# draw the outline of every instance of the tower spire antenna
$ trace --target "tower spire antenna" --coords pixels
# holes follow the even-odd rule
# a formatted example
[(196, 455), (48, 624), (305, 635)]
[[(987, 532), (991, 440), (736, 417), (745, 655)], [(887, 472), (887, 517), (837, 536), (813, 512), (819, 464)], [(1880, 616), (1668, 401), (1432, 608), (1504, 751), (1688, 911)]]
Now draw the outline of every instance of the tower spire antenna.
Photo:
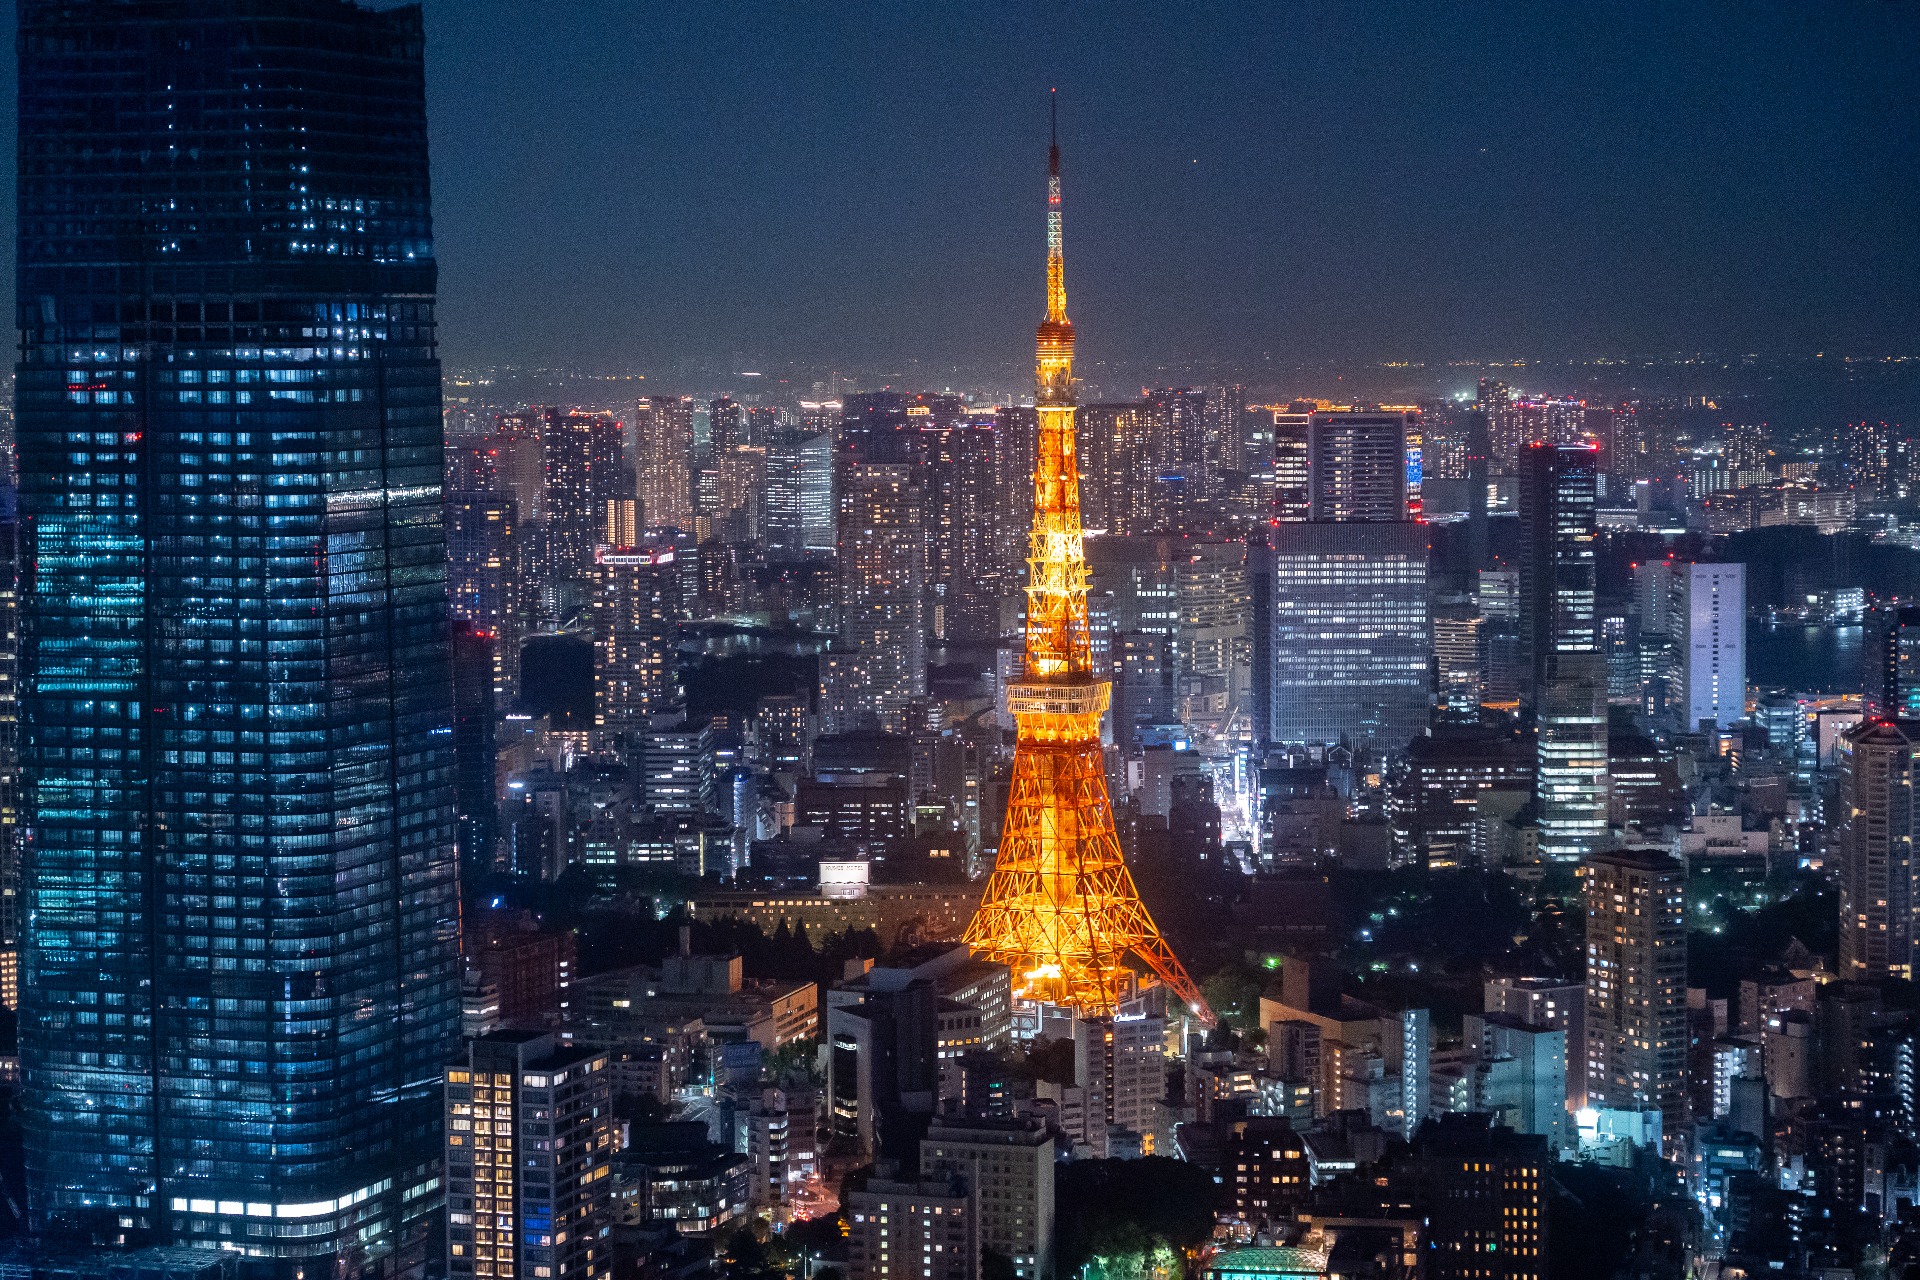
[(1070, 374), (1072, 347), (1071, 325), (1067, 318), (1065, 293), (1060, 158), (1057, 130), (1057, 88), (1050, 91), (1050, 131), (1047, 224), (1047, 311), (1041, 334), (1042, 362), (1041, 379), (1044, 394), (1047, 381), (1047, 365), (1046, 354), (1048, 325), (1056, 328), (1055, 336), (1064, 338), (1065, 347), (1055, 353), (1061, 358), (1056, 370), (1064, 376)]

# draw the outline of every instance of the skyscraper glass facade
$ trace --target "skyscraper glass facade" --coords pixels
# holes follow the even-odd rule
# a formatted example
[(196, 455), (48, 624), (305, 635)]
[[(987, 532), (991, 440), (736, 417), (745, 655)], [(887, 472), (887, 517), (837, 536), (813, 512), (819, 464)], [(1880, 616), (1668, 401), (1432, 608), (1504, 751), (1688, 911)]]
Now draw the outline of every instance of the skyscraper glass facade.
[(1270, 731), (1274, 742), (1308, 744), (1350, 743), (1398, 753), (1428, 726), (1431, 646), (1428, 613), (1429, 546), (1425, 526), (1411, 522), (1289, 523), (1272, 526), (1271, 646), (1272, 656)]
[(1521, 625), (1530, 663), (1530, 698), (1536, 713), (1539, 746), (1537, 791), (1540, 815), (1540, 853), (1551, 861), (1578, 861), (1603, 843), (1607, 827), (1608, 777), (1608, 675), (1598, 629), (1596, 605), (1596, 504), (1598, 453), (1587, 445), (1533, 442), (1521, 450)]
[(293, 1260), (354, 1254), (363, 1266), (423, 1256), (437, 1185), (437, 1075), (457, 1041), (458, 1005), (450, 673), (421, 25), (417, 7), (375, 13), (341, 0), (231, 0), (187, 6), (155, 0), (21, 2), (18, 430), (23, 531), (22, 750), (28, 826), (22, 1055), (30, 1214), (55, 1235), (72, 1222)]

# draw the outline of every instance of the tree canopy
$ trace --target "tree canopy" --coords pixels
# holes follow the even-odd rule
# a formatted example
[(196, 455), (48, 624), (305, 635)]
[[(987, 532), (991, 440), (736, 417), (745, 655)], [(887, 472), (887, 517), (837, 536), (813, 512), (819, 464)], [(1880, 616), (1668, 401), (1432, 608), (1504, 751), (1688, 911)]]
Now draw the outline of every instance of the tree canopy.
[(1213, 1232), (1217, 1194), (1211, 1175), (1192, 1163), (1161, 1157), (1143, 1159), (1079, 1161), (1059, 1167), (1056, 1177), (1057, 1220), (1056, 1275), (1075, 1275), (1090, 1258), (1150, 1258), (1163, 1247), (1179, 1257), (1207, 1242)]

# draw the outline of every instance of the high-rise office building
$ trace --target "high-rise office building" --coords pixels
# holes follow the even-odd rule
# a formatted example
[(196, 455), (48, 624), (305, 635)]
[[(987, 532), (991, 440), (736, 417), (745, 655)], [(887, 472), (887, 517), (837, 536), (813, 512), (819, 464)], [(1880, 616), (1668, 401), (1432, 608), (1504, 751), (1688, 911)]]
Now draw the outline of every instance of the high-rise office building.
[(1232, 680), (1247, 661), (1249, 597), (1245, 548), (1242, 543), (1163, 536), (1149, 537), (1104, 536), (1088, 544), (1090, 587), (1106, 604), (1109, 624), (1116, 633), (1158, 636), (1166, 638), (1168, 694), (1178, 702), (1182, 719), (1200, 720), (1225, 714)]
[(1560, 655), (1598, 653), (1596, 613), (1596, 453), (1584, 445), (1535, 444), (1523, 450), (1520, 486), (1522, 551), (1520, 559), (1521, 627), (1536, 691), (1557, 673)]
[(1607, 816), (1607, 669), (1600, 647), (1596, 609), (1595, 513), (1598, 454), (1586, 445), (1535, 443), (1521, 450), (1520, 494), (1522, 547), (1519, 586), (1521, 647), (1527, 656), (1525, 696), (1535, 708), (1539, 742), (1538, 779), (1542, 856), (1552, 860), (1578, 860), (1604, 840)]
[(834, 465), (832, 432), (816, 432), (803, 428), (782, 428), (769, 437), (767, 462), (768, 484), (763, 513), (764, 532), (770, 547), (792, 553), (831, 551), (835, 548)]
[(454, 616), (495, 635), (495, 694), (504, 701), (513, 692), (523, 620), (525, 583), (522, 574), (521, 536), (516, 500), (508, 493), (465, 491), (448, 493), (444, 505), (448, 559), (449, 597)]
[(604, 505), (604, 521), (601, 534), (601, 543), (611, 546), (638, 546), (643, 540), (644, 527), (641, 520), (638, 501), (634, 498), (607, 499)]
[(18, 1008), (19, 952), (23, 924), (20, 876), (23, 835), (20, 820), (19, 692), (18, 688), (20, 552), (17, 492), (10, 482), (0, 481), (0, 1007)]
[(843, 403), (838, 429), (838, 446), (845, 461), (894, 463), (912, 461), (914, 449), (913, 419), (908, 415), (909, 397), (893, 390), (848, 395)]
[(948, 411), (923, 419), (920, 448), (924, 457), (924, 487), (930, 634), (937, 640), (961, 643), (990, 643), (997, 638), (1000, 597), (995, 525), (999, 512), (993, 472), (994, 426), (991, 418)]
[(1273, 518), (1283, 522), (1303, 521), (1311, 518), (1312, 495), (1309, 439), (1313, 413), (1311, 404), (1298, 404), (1273, 412), (1274, 454), (1273, 458), (1274, 490)]
[(1669, 558), (1636, 563), (1632, 567), (1632, 576), (1635, 610), (1639, 620), (1639, 630), (1642, 636), (1650, 635), (1669, 636), (1673, 629), (1672, 610), (1676, 563)]
[[(1431, 643), (1428, 608), (1429, 541), (1426, 527), (1408, 519), (1406, 442), (1414, 414), (1312, 412), (1305, 421), (1306, 508), (1291, 511), (1271, 527), (1271, 656), (1269, 729), (1274, 742), (1320, 744), (1343, 741), (1397, 751), (1428, 726)], [(1295, 429), (1283, 414), (1275, 420), (1277, 434)]]
[(1764, 483), (1770, 474), (1771, 462), (1770, 432), (1767, 422), (1747, 421), (1722, 423), (1723, 439), (1723, 458), (1729, 470), (1735, 474), (1741, 484)]
[(1893, 606), (1876, 611), (1868, 617), (1866, 629), (1866, 647), (1865, 695), (1868, 711), (1877, 715), (1905, 718), (1920, 718), (1920, 606)]
[(614, 1144), (610, 1061), (605, 1051), (558, 1043), (552, 1033), (510, 1030), (493, 1032), (469, 1043), (465, 1064), (446, 1070), (444, 1089), (447, 1194), (446, 1269), (450, 1277), (602, 1279), (612, 1273), (614, 1202), (610, 1163)]
[(1604, 656), (1598, 653), (1573, 653), (1557, 658), (1557, 674), (1540, 689), (1535, 701), (1539, 851), (1544, 860), (1575, 862), (1604, 843), (1607, 830), (1609, 795), (1608, 724), (1608, 673)]
[(1709, 563), (1674, 566), (1673, 633), (1673, 669), (1669, 695), (1684, 732), (1693, 733), (1708, 725), (1727, 728), (1746, 717), (1745, 622), (1745, 568), (1744, 564)]
[(1251, 664), (1249, 691), (1251, 704), (1249, 718), (1256, 750), (1272, 741), (1271, 723), (1274, 670), (1272, 590), (1274, 586), (1271, 535), (1266, 527), (1257, 524), (1247, 537), (1245, 563), (1248, 598), (1248, 638)]
[(1203, 389), (1183, 387), (1153, 390), (1143, 398), (1147, 422), (1149, 507), (1153, 530), (1177, 529), (1184, 518), (1211, 497), (1212, 483), (1205, 446), (1206, 423), (1205, 412), (1206, 397)]
[(1916, 887), (1915, 837), (1920, 834), (1920, 810), (1916, 809), (1916, 787), (1920, 779), (1920, 720), (1867, 720), (1843, 736), (1837, 748), (1842, 772), (1838, 823), (1834, 834), (1840, 907), (1840, 967), (1842, 976), (1853, 981), (1912, 980), (1915, 970), (1916, 939), (1920, 937), (1920, 891)]
[[(1123, 535), (1147, 533), (1153, 530), (1152, 495), (1152, 460), (1149, 437), (1150, 419), (1145, 405), (1135, 402), (1089, 404), (1080, 408), (1084, 517), (1089, 527)], [(1030, 487), (1030, 475), (1022, 479), (1022, 488)]]
[(463, 877), (472, 880), (492, 871), (497, 831), (495, 654), (498, 636), (463, 619), (455, 618), (452, 629), (454, 787), (457, 845)]
[(1467, 412), (1462, 463), (1467, 484), (1468, 566), (1469, 573), (1479, 573), (1491, 563), (1488, 520), (1491, 449), (1488, 414), (1479, 408)]
[(826, 1120), (834, 1135), (868, 1157), (876, 1154), (910, 1163), (931, 1118), (939, 1083), (938, 1012), (940, 997), (931, 980), (916, 978), (869, 992), (858, 1004), (832, 1004), (827, 1011)]
[(1679, 1133), (1687, 1117), (1687, 948), (1684, 864), (1660, 849), (1628, 848), (1597, 854), (1589, 863), (1586, 890), (1587, 964), (1584, 1065), (1589, 1107), (1662, 1113), (1664, 1133)]
[(847, 659), (827, 688), (828, 673), (823, 671), (823, 710), (832, 732), (845, 732), (871, 723), (888, 732), (905, 732), (910, 701), (926, 693), (926, 547), (923, 494), (912, 464), (843, 462), (839, 522), (838, 605), (842, 653), (830, 656)]
[(714, 461), (716, 478), (711, 514), (716, 518), (715, 534), (726, 541), (738, 543), (755, 541), (762, 537), (762, 514), (768, 479), (768, 453), (765, 445), (739, 444), (716, 456)]
[(1242, 385), (1215, 385), (1206, 389), (1203, 411), (1204, 452), (1209, 480), (1209, 498), (1226, 497), (1235, 477), (1248, 469), (1243, 464), (1246, 405), (1246, 388)]
[(1519, 426), (1511, 388), (1498, 380), (1483, 378), (1479, 380), (1475, 408), (1487, 417), (1490, 459), (1494, 474), (1511, 475), (1517, 471), (1520, 449)]
[(1309, 519), (1316, 521), (1365, 522), (1395, 522), (1409, 519), (1409, 435), (1417, 433), (1417, 414), (1405, 412), (1328, 411), (1312, 413), (1308, 427)]
[(646, 527), (693, 530), (692, 478), (693, 438), (693, 403), (686, 397), (644, 397), (637, 402), (631, 441), (635, 457), (638, 495)]
[(1426, 729), (1429, 717), (1428, 537), (1425, 525), (1403, 521), (1392, 523), (1282, 523), (1269, 529), (1273, 570), (1271, 642), (1272, 657), (1270, 731), (1274, 742), (1322, 744), (1346, 741), (1397, 751)]
[(999, 493), (1000, 513), (996, 535), (996, 562), (1004, 565), (1018, 563), (1028, 554), (1028, 536), (1031, 520), (1032, 486), (1037, 457), (1039, 427), (1037, 409), (1032, 406), (1006, 406), (997, 410), (995, 416), (995, 482)]
[(676, 623), (681, 616), (675, 548), (665, 543), (623, 547), (603, 546), (596, 551), (594, 694), (596, 727), (608, 740), (643, 733), (653, 717), (666, 713), (682, 701), (676, 666)]
[(1468, 602), (1436, 606), (1431, 620), (1434, 649), (1437, 711), (1447, 718), (1473, 723), (1478, 721), (1485, 687), (1482, 653), (1486, 620), (1478, 608)]
[(710, 402), (708, 408), (707, 452), (718, 456), (739, 445), (749, 443), (746, 433), (747, 420), (743, 406), (728, 396), (723, 395)]
[(546, 473), (543, 438), (544, 410), (528, 410), (500, 415), (490, 444), (497, 454), (495, 464), (499, 480), (514, 497), (521, 517), (529, 522), (545, 519)]
[(505, 478), (502, 474), (502, 450), (498, 442), (486, 436), (469, 436), (459, 440), (448, 436), (444, 453), (445, 470), (444, 485), (447, 494), (470, 491), (479, 492), (506, 492)]
[(1471, 866), (1477, 799), (1485, 790), (1526, 790), (1534, 775), (1533, 753), (1528, 745), (1509, 732), (1483, 729), (1476, 725), (1438, 724), (1428, 736), (1415, 738), (1392, 788), (1390, 814), (1395, 864), (1447, 868)]
[(553, 578), (584, 580), (592, 575), (594, 549), (603, 539), (607, 501), (634, 497), (634, 479), (625, 462), (622, 424), (610, 414), (549, 410), (543, 424), (546, 475), (545, 494), (545, 542), (548, 572)]
[(440, 409), (420, 9), (371, 10), (340, 0), (282, 0), (270, 6), (27, 2), (20, 5), (19, 288), (25, 307), (17, 388), (26, 574), (21, 661), (24, 780), (30, 829), (21, 1047), (28, 1200), (34, 1225), (56, 1236), (75, 1229), (245, 1249), (290, 1274), (422, 1266), (440, 1196), (440, 1075), (456, 1041), (459, 1011), (451, 691)]

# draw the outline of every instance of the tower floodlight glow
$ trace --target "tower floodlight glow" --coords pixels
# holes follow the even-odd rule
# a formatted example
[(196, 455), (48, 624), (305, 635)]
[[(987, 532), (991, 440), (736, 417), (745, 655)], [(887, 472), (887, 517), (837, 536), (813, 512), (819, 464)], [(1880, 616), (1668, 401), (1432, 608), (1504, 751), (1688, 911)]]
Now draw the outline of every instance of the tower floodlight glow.
[(1066, 312), (1057, 111), (1049, 157), (1047, 212), (1047, 309), (1037, 332), (1037, 442), (1030, 548), (1025, 660), (1022, 678), (1008, 688), (1008, 709), (1017, 722), (1017, 747), (997, 863), (964, 938), (977, 954), (1011, 967), (1018, 997), (1071, 1007), (1084, 1015), (1111, 1016), (1135, 977), (1123, 961), (1131, 953), (1197, 1016), (1213, 1021), (1204, 999), (1160, 933), (1138, 894), (1119, 847), (1103, 764), (1100, 725), (1111, 699), (1111, 685), (1093, 672), (1089, 627), (1087, 566), (1080, 509), (1072, 364), (1075, 334)]

